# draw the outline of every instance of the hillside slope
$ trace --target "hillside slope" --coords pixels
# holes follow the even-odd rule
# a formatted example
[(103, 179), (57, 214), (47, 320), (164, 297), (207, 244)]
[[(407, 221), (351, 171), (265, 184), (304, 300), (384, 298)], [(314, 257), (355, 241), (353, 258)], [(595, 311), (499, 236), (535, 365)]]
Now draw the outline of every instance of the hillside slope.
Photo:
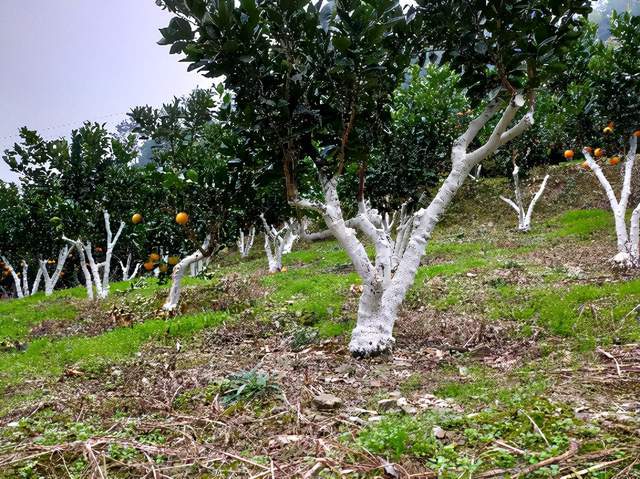
[[(611, 218), (597, 181), (574, 165), (561, 165), (548, 170), (552, 177), (529, 234), (515, 233), (516, 215), (497, 196), (509, 193), (509, 182), (490, 179), (467, 183), (434, 237), (396, 328), (397, 347), (391, 355), (371, 360), (351, 359), (346, 346), (355, 317), (359, 282), (346, 256), (333, 241), (298, 246), (285, 260), (287, 272), (267, 275), (265, 254), (256, 247), (246, 262), (231, 253), (220, 258), (206, 276), (188, 279), (179, 315), (169, 318), (159, 311), (168, 287), (150, 279), (113, 285), (114, 294), (106, 303), (87, 304), (82, 289), (61, 291), (48, 299), (38, 296), (19, 301), (0, 301), (0, 477), (395, 477), (485, 478), (490, 477), (640, 477), (640, 401), (640, 325), (636, 306), (640, 303), (640, 278), (612, 270), (607, 262), (615, 247)], [(534, 191), (544, 172), (539, 170), (526, 181)]]

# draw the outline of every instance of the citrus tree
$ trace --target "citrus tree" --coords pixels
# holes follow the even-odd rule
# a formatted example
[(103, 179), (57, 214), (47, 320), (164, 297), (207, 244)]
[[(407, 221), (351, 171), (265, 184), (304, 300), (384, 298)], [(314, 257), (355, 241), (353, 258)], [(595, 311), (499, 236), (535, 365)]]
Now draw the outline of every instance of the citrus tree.
[(459, 84), (459, 76), (446, 66), (429, 64), (424, 67), (415, 64), (406, 72), (404, 80), (394, 92), (390, 106), (391, 118), (389, 128), (382, 131), (371, 157), (367, 173), (367, 196), (376, 207), (398, 207), (402, 203), (415, 197), (417, 192), (436, 185), (442, 175), (447, 173), (449, 166), (446, 160), (454, 140), (462, 133), (465, 118), (471, 114), (467, 98)]
[(223, 92), (217, 95), (207, 90), (196, 90), (184, 98), (178, 98), (158, 109), (147, 106), (134, 108), (129, 115), (135, 126), (133, 130), (141, 139), (153, 142), (151, 162), (148, 166), (150, 188), (155, 191), (147, 198), (152, 201), (139, 205), (138, 212), (144, 218), (137, 231), (150, 252), (144, 268), (151, 270), (157, 266), (160, 273), (171, 273), (172, 284), (164, 309), (172, 311), (178, 306), (182, 279), (187, 269), (196, 274), (219, 251), (235, 242), (239, 227), (244, 225), (246, 216), (257, 213), (254, 173), (246, 162), (239, 161), (236, 157), (238, 145), (228, 115), (224, 114), (225, 124), (220, 118), (220, 110), (229, 111), (231, 98)]
[(0, 181), (0, 238), (3, 238), (0, 254), (0, 286), (5, 293), (10, 292), (20, 298), (32, 294), (29, 285), (28, 266), (31, 260), (29, 248), (29, 233), (27, 226), (29, 213), (18, 187), (13, 184)]
[[(50, 295), (58, 281), (65, 276), (65, 262), (74, 247), (80, 265), (93, 262), (91, 270), (82, 268), (85, 284), (89, 293), (95, 284), (97, 296), (107, 296), (110, 273), (110, 265), (116, 243), (108, 240), (110, 226), (105, 221), (109, 211), (120, 222), (129, 214), (135, 195), (128, 194), (138, 182), (138, 170), (131, 164), (138, 154), (132, 137), (125, 139), (115, 138), (103, 125), (87, 122), (79, 129), (72, 131), (70, 139), (46, 140), (35, 131), (25, 128), (21, 129), (21, 141), (5, 152), (4, 159), (13, 171), (19, 175), (23, 202), (29, 212), (27, 216), (29, 229), (28, 248), (31, 258), (38, 261), (38, 271), (45, 283), (45, 293)], [(62, 239), (65, 234), (74, 239), (72, 244)]]
[[(363, 283), (356, 324), (349, 347), (354, 356), (369, 356), (388, 350), (394, 343), (392, 332), (398, 310), (414, 278), (432, 231), (472, 168), (532, 125), (534, 91), (546, 74), (556, 69), (559, 49), (576, 39), (577, 15), (590, 12), (589, 1), (455, 2), (451, 1), (423, 2), (404, 11), (397, 3), (388, 0), (340, 1), (318, 4), (300, 0), (257, 3), (252, 0), (215, 2), (166, 0), (160, 3), (177, 15), (162, 32), (164, 44), (172, 44), (172, 51), (184, 53), (191, 69), (198, 69), (210, 77), (224, 76), (225, 87), (232, 92), (247, 128), (262, 132), (264, 143), (281, 152), (278, 162), (285, 178), (288, 202), (297, 207), (318, 212), (351, 259)], [(451, 147), (452, 168), (430, 204), (404, 219), (400, 227), (404, 234), (394, 240), (387, 222), (365, 202), (365, 180), (370, 152), (381, 129), (388, 125), (391, 94), (400, 83), (412, 58), (446, 62), (457, 72), (473, 106), (482, 105), (479, 114), (468, 123)], [(346, 168), (356, 168), (359, 185), (354, 190), (358, 208), (355, 230), (345, 225), (338, 185)], [(296, 167), (305, 156), (311, 159), (317, 170), (320, 196), (301, 196), (296, 183)], [(484, 143), (477, 143), (478, 135), (486, 124), (501, 111), (500, 117)], [(362, 236), (374, 244), (374, 258), (368, 256)], [(530, 111), (517, 121), (518, 111), (528, 103)]]
[[(626, 214), (631, 195), (631, 188), (638, 141), (640, 134), (640, 119), (638, 115), (640, 108), (640, 57), (637, 52), (640, 41), (640, 17), (612, 12), (610, 29), (612, 38), (605, 42), (596, 41), (591, 45), (588, 65), (590, 93), (588, 112), (601, 132), (598, 144), (582, 149), (586, 160), (582, 166), (592, 171), (605, 191), (614, 215), (617, 243), (617, 253), (612, 260), (620, 266), (631, 267), (640, 266), (640, 205), (635, 207), (628, 224)], [(621, 169), (622, 187), (617, 197), (606, 174), (608, 169), (613, 173)]]

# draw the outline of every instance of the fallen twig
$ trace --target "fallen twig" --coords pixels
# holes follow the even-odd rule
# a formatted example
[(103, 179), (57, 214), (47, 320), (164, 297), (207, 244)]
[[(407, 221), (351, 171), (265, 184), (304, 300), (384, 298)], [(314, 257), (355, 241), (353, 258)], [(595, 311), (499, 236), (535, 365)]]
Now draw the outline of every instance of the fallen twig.
[(577, 478), (585, 475), (591, 472), (597, 471), (616, 464), (629, 460), (629, 458), (622, 458), (620, 459), (614, 460), (602, 463), (597, 464), (593, 466), (577, 471), (567, 475), (562, 476), (562, 477), (558, 479), (564, 479)]

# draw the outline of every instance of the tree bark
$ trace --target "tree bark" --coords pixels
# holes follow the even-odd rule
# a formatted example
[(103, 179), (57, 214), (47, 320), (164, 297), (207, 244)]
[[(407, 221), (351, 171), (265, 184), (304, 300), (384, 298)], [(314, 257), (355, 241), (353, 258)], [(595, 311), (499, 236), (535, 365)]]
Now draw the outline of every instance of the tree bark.
[(601, 168), (587, 149), (582, 150), (587, 163), (601, 184), (609, 201), (613, 213), (617, 240), (617, 254), (611, 259), (613, 263), (620, 267), (628, 268), (639, 267), (640, 263), (638, 239), (638, 222), (640, 218), (640, 204), (635, 208), (631, 216), (630, 224), (628, 230), (626, 222), (626, 212), (631, 192), (631, 183), (637, 148), (637, 137), (631, 135), (629, 148), (624, 165), (623, 183), (619, 201), (610, 183)]
[(545, 176), (538, 190), (532, 199), (526, 211), (524, 205), (522, 192), (519, 179), (519, 168), (514, 162), (514, 169), (512, 174), (514, 181), (515, 197), (516, 195), (516, 202), (502, 196), (499, 197), (515, 210), (518, 216), (518, 230), (522, 232), (527, 232), (530, 230), (531, 226), (532, 215), (535, 207), (545, 190), (550, 175)]
[[(92, 276), (87, 265), (87, 260), (85, 254), (85, 247), (81, 240), (72, 240), (63, 235), (63, 240), (66, 241), (76, 248), (78, 255), (82, 272), (84, 277), (85, 285), (87, 292), (87, 296), (89, 300), (94, 300), (94, 292), (92, 280)], [(89, 244), (89, 248), (91, 247)]]
[(45, 295), (48, 296), (52, 295), (69, 254), (72, 249), (65, 245), (59, 252), (57, 263), (53, 273), (50, 275), (47, 268), (47, 262), (44, 260), (39, 260), (40, 268), (45, 285)]
[(253, 245), (255, 237), (255, 227), (251, 226), (247, 235), (245, 237), (244, 231), (240, 229), (238, 238), (237, 243), (238, 249), (240, 253), (241, 258), (247, 258)]
[(269, 269), (270, 273), (278, 272), (282, 270), (282, 257), (290, 252), (294, 243), (298, 236), (293, 232), (294, 226), (293, 221), (285, 222), (283, 228), (277, 231), (275, 227), (269, 225), (266, 221), (263, 214), (260, 215), (265, 231), (265, 235), (264, 246), (268, 261)]
[(304, 199), (293, 199), (292, 205), (310, 209), (321, 213), (330, 231), (349, 256), (363, 284), (363, 292), (359, 301), (357, 325), (352, 333), (349, 348), (354, 357), (367, 357), (387, 351), (395, 344), (392, 332), (399, 308), (412, 284), (431, 235), (447, 207), (474, 167), (494, 153), (497, 149), (522, 133), (533, 124), (533, 111), (529, 111), (515, 126), (509, 128), (519, 110), (526, 103), (521, 95), (515, 95), (511, 99), (486, 143), (473, 151), (468, 151), (471, 144), (482, 129), (501, 107), (501, 101), (497, 98), (489, 102), (482, 114), (470, 123), (466, 132), (455, 141), (451, 151), (452, 169), (430, 204), (410, 215), (405, 211), (393, 238), (389, 220), (385, 220), (377, 211), (370, 209), (364, 201), (360, 201), (359, 213), (353, 225), (374, 244), (375, 258), (371, 261), (363, 244), (358, 238), (354, 229), (345, 224), (337, 191), (337, 177), (328, 178), (319, 173), (324, 195), (324, 203)]
[(96, 292), (98, 297), (103, 299), (109, 296), (110, 268), (113, 252), (113, 250), (124, 228), (125, 223), (121, 221), (115, 236), (112, 236), (110, 221), (110, 217), (108, 211), (105, 209), (103, 213), (104, 217), (105, 227), (107, 236), (106, 247), (106, 254), (104, 264), (103, 275), (101, 284), (102, 288)]
[(181, 283), (187, 268), (206, 258), (205, 252), (209, 252), (209, 246), (211, 238), (208, 234), (202, 246), (199, 250), (184, 258), (176, 265), (174, 266), (172, 274), (172, 282), (167, 300), (163, 306), (163, 310), (173, 312), (177, 307), (179, 302), (181, 290)]
[(16, 295), (18, 299), (22, 299), (24, 296), (20, 279), (14, 268), (5, 256), (0, 257), (5, 264), (13, 278), (15, 286), (16, 291)]
[(133, 280), (137, 275), (139, 271), (140, 267), (140, 263), (137, 263), (132, 273), (130, 275), (129, 273), (131, 266), (132, 255), (130, 252), (127, 257), (126, 265), (121, 262), (123, 261), (119, 261), (122, 273), (122, 280), (125, 281)]

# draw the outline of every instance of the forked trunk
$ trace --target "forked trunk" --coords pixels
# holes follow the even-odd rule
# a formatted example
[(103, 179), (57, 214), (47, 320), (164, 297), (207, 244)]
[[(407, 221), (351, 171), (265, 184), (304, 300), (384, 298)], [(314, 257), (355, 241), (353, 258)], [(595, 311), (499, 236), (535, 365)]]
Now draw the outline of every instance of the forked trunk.
[(199, 250), (184, 258), (180, 262), (174, 266), (172, 274), (172, 282), (167, 300), (163, 306), (164, 311), (173, 311), (178, 307), (181, 290), (181, 282), (188, 268), (195, 265), (207, 257), (205, 253), (209, 251), (210, 236), (208, 236)]
[(598, 164), (587, 149), (582, 150), (588, 165), (597, 177), (607, 196), (613, 213), (617, 240), (617, 254), (610, 260), (617, 266), (623, 268), (631, 268), (640, 267), (639, 243), (640, 239), (640, 204), (633, 210), (628, 227), (626, 220), (626, 213), (630, 196), (633, 171), (637, 148), (637, 138), (633, 134), (630, 138), (630, 146), (624, 162), (624, 170), (623, 183), (619, 200), (616, 196), (611, 185)]
[(469, 147), (478, 134), (499, 109), (502, 102), (497, 98), (491, 101), (480, 116), (471, 122), (467, 130), (454, 144), (452, 150), (452, 170), (429, 205), (408, 216), (405, 210), (396, 229), (396, 236), (392, 239), (392, 221), (369, 208), (365, 201), (360, 201), (358, 215), (352, 223), (374, 246), (375, 260), (370, 259), (363, 243), (357, 236), (355, 230), (348, 226), (344, 220), (337, 191), (337, 177), (327, 178), (320, 174), (324, 197), (323, 203), (307, 199), (293, 199), (293, 205), (314, 210), (322, 214), (331, 233), (346, 251), (362, 281), (363, 291), (359, 304), (357, 325), (352, 333), (349, 349), (354, 356), (365, 357), (379, 354), (390, 349), (394, 345), (393, 328), (402, 302), (413, 283), (428, 241), (447, 207), (473, 168), (503, 145), (524, 132), (533, 122), (533, 111), (528, 112), (515, 126), (509, 128), (518, 111), (524, 104), (524, 98), (517, 94), (510, 101), (486, 143), (474, 151), (468, 152)]

